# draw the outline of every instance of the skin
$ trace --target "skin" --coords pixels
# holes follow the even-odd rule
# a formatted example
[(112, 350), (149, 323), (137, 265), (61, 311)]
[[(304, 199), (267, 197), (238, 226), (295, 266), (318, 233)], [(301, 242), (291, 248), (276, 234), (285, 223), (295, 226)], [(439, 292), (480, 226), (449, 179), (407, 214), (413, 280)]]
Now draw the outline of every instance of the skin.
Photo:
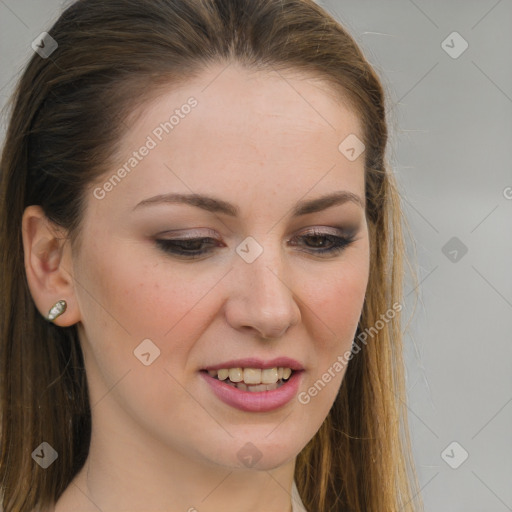
[[(243, 412), (218, 400), (198, 372), (202, 368), (232, 359), (253, 356), (264, 360), (289, 355), (305, 366), (299, 391), (307, 391), (353, 342), (366, 291), (369, 269), (369, 236), (364, 208), (352, 201), (294, 219), (289, 215), (296, 202), (344, 189), (364, 198), (364, 157), (349, 162), (337, 147), (351, 133), (363, 138), (358, 118), (324, 82), (298, 72), (255, 71), (223, 63), (204, 70), (199, 77), (152, 100), (123, 139), (119, 168), (170, 113), (194, 96), (199, 104), (118, 184), (100, 201), (92, 192), (115, 172), (118, 166), (90, 188), (82, 228), (82, 250), (74, 254), (69, 243), (57, 241), (60, 232), (46, 220), (38, 205), (28, 207), (22, 219), (27, 277), (34, 301), (43, 316), (59, 298), (68, 301), (68, 310), (54, 321), (59, 326), (77, 325), (85, 361), (92, 411), (92, 437), (88, 461), (55, 505), (55, 511), (169, 511), (279, 512), (291, 510), (291, 491), (296, 456), (319, 429), (333, 403), (346, 370), (341, 371), (306, 405), (296, 398), (274, 412)], [(161, 204), (134, 208), (141, 200), (167, 193), (206, 193), (237, 205), (241, 212), (237, 218), (183, 204)], [(214, 237), (220, 244), (198, 259), (188, 260), (163, 252), (154, 239), (173, 237), (172, 230), (181, 231), (173, 236)], [(314, 255), (320, 241), (299, 239), (314, 228), (340, 236), (339, 228), (357, 227), (354, 241), (337, 255)], [(256, 260), (248, 264), (234, 250), (249, 235), (265, 249)], [(161, 352), (150, 366), (143, 365), (133, 352), (148, 337)], [(251, 468), (242, 465), (236, 454), (249, 441), (261, 452), (261, 459)]]

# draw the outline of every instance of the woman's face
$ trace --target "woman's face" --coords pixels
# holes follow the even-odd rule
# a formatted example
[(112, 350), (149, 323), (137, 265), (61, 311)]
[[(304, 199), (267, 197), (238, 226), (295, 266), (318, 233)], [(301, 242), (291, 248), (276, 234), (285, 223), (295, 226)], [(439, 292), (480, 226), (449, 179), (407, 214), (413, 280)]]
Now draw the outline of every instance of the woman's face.
[[(93, 419), (93, 438), (107, 450), (122, 450), (128, 445), (153, 458), (174, 458), (227, 467), (270, 469), (292, 460), (319, 429), (334, 401), (345, 372), (344, 355), (351, 347), (363, 304), (369, 273), (369, 242), (364, 206), (364, 153), (354, 159), (361, 148), (346, 149), (363, 136), (357, 116), (336, 100), (325, 84), (300, 74), (252, 71), (224, 63), (203, 72), (200, 77), (149, 102), (124, 137), (118, 165), (89, 189), (83, 227), (81, 252), (72, 255), (72, 270), (80, 315), (79, 332), (85, 360)], [(307, 202), (335, 193), (350, 193), (348, 200), (306, 207)], [(174, 194), (205, 196), (188, 202), (171, 199)], [(352, 241), (337, 251), (329, 250), (345, 238)], [(273, 382), (289, 373), (293, 369), (290, 379)], [(187, 238), (205, 241), (179, 241)]]

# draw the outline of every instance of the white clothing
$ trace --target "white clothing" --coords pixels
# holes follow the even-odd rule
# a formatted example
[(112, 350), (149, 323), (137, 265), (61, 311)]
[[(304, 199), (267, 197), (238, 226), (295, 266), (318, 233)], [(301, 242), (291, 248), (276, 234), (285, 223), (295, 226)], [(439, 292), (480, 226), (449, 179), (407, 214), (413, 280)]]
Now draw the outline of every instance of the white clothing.
[(292, 512), (307, 512), (303, 504), (298, 491), (295, 481), (293, 481), (292, 492)]

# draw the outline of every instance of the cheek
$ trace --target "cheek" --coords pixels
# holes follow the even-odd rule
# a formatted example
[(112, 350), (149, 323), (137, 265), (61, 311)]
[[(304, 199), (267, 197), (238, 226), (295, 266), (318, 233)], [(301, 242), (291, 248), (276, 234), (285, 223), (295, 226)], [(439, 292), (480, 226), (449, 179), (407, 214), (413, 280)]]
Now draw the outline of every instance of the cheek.
[(98, 306), (102, 305), (100, 313), (104, 328), (108, 326), (122, 329), (136, 337), (162, 337), (190, 308), (189, 304), (195, 299), (194, 281), (157, 258), (151, 258), (151, 249), (145, 244), (131, 244), (121, 240), (110, 240), (90, 246), (83, 256), (80, 277), (86, 292), (81, 294), (88, 309), (92, 301), (93, 314), (98, 314)]
[[(176, 266), (153, 259), (150, 264), (147, 249), (143, 250), (138, 244), (123, 244), (114, 240), (109, 243), (92, 245), (81, 254), (81, 261), (77, 267), (76, 280), (82, 284), (78, 289), (84, 336), (88, 373), (96, 399), (106, 393), (102, 386), (108, 389), (115, 388), (118, 397), (127, 409), (141, 407), (157, 411), (164, 401), (167, 406), (179, 407), (180, 399), (185, 405), (187, 396), (176, 383), (173, 377), (180, 381), (187, 368), (187, 357), (191, 349), (191, 339), (197, 339), (210, 320), (207, 300), (201, 300), (209, 288), (213, 288), (220, 276), (208, 274), (207, 278), (194, 278), (190, 272), (179, 271)], [(138, 347), (144, 347), (144, 352), (150, 352), (151, 363), (147, 366), (136, 356), (143, 353)], [(167, 394), (162, 394), (162, 390), (173, 390)]]
[(79, 278), (84, 284), (86, 291), (81, 294), (81, 307), (87, 339), (101, 360), (108, 362), (114, 360), (120, 371), (140, 364), (135, 358), (133, 353), (144, 339), (150, 339), (161, 352), (154, 364), (167, 366), (184, 371), (192, 345), (191, 340), (198, 339), (211, 322), (215, 311), (212, 301), (216, 296), (207, 292), (215, 288), (226, 269), (210, 269), (202, 273), (192, 265), (176, 265), (162, 257), (150, 256), (150, 249), (139, 244), (124, 244), (120, 241), (113, 241), (110, 246), (104, 246), (102, 250), (92, 247), (84, 257), (86, 267)]
[(299, 403), (303, 405), (309, 421), (325, 418), (333, 404), (345, 375), (353, 342), (364, 301), (368, 277), (368, 269), (363, 255), (358, 263), (337, 266), (336, 271), (323, 278), (309, 281), (303, 292), (308, 299), (308, 308), (303, 308), (308, 317), (303, 319), (305, 324), (311, 326), (312, 353), (309, 359), (311, 370), (298, 396)]
[(325, 272), (307, 280), (302, 287), (302, 297), (304, 302), (308, 307), (304, 309), (305, 313), (311, 316), (309, 325), (316, 325), (316, 332), (312, 338), (318, 346), (333, 350), (344, 349), (351, 344), (356, 331), (364, 301), (368, 279), (368, 270), (367, 259), (362, 255), (357, 263), (346, 262), (333, 268), (333, 272)]

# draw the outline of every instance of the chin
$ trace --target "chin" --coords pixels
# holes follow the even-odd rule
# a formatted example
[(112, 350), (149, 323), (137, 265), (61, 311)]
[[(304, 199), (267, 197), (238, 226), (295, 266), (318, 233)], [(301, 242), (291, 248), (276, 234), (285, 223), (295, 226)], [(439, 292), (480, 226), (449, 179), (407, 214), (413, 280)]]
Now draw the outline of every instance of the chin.
[(266, 471), (275, 469), (284, 465), (291, 461), (297, 456), (307, 443), (308, 439), (291, 439), (289, 436), (285, 439), (270, 438), (268, 429), (264, 434), (259, 436), (253, 435), (248, 435), (234, 439), (222, 447), (217, 456), (210, 459), (214, 463), (230, 470), (247, 470)]

